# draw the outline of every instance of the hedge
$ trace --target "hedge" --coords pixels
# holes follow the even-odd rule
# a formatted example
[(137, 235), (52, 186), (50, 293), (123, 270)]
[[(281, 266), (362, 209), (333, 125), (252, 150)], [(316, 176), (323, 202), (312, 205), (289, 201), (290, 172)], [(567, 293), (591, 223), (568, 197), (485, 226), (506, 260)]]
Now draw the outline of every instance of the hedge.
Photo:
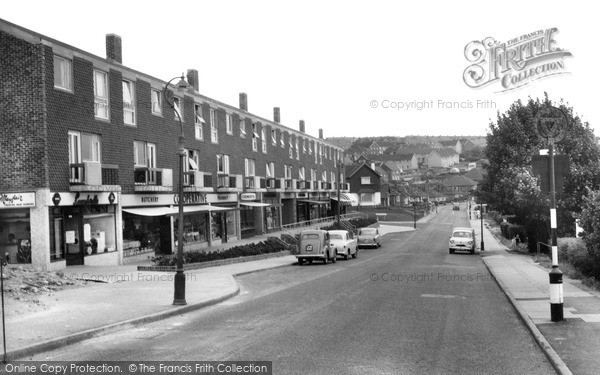
[[(194, 263), (248, 256), (272, 253), (289, 250), (286, 245), (276, 238), (270, 237), (265, 241), (237, 246), (221, 251), (202, 252), (198, 251), (190, 252), (185, 252), (183, 255), (184, 264), (189, 263)], [(177, 262), (177, 258), (174, 256), (165, 256), (151, 259), (157, 266), (174, 266)]]

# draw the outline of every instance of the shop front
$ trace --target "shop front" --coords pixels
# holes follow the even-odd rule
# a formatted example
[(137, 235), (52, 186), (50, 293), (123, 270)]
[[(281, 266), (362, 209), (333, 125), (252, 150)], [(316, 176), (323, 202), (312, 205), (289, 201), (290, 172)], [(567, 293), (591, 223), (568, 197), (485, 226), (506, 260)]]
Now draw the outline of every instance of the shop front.
[(235, 241), (239, 239), (238, 233), (240, 233), (239, 220), (237, 212), (238, 198), (237, 193), (217, 193), (215, 194), (207, 194), (207, 201), (210, 206), (210, 236), (211, 246), (225, 243)]
[(122, 194), (122, 215), (123, 255), (124, 262), (128, 262), (132, 258), (143, 256), (160, 255), (165, 255), (173, 253), (172, 242), (172, 220), (168, 215), (174, 202), (174, 198), (173, 194)]
[(49, 209), (50, 221), (50, 262), (66, 262), (66, 266), (79, 265), (119, 265), (120, 259), (117, 244), (118, 243), (116, 214), (118, 210), (118, 194), (113, 192), (57, 192), (52, 194), (52, 205)]
[(297, 199), (297, 212), (298, 222), (306, 221), (310, 221), (330, 216), (331, 208), (330, 199), (323, 197), (323, 200), (318, 193), (308, 195), (308, 193), (306, 198), (301, 198)]
[(0, 256), (8, 263), (31, 264), (32, 260), (31, 253), (31, 236), (30, 207), (35, 207), (35, 193), (0, 193)]

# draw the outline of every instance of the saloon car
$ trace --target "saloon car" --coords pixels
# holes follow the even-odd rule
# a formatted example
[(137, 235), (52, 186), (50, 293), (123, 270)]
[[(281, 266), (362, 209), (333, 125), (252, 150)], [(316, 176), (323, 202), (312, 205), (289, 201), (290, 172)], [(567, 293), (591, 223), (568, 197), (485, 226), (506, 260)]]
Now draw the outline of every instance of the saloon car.
[(366, 227), (364, 228), (360, 228), (358, 233), (357, 240), (357, 248), (370, 247), (381, 247), (379, 231), (377, 228), (372, 228)]
[(328, 232), (324, 230), (303, 230), (299, 236), (299, 244), (298, 253), (296, 256), (299, 265), (303, 265), (304, 261), (311, 263), (315, 260), (319, 260), (326, 264), (330, 261), (335, 264), (337, 257), (337, 255), (334, 248), (330, 246), (330, 236)]
[(475, 232), (472, 228), (464, 227), (455, 227), (449, 240), (449, 253), (452, 254), (457, 250), (465, 251), (469, 251), (471, 254), (475, 254), (476, 244)]
[(357, 247), (357, 241), (355, 237), (349, 231), (345, 230), (329, 230), (330, 242), (330, 247), (332, 247), (338, 256), (342, 256), (346, 260), (352, 256), (352, 258), (356, 258), (358, 254)]

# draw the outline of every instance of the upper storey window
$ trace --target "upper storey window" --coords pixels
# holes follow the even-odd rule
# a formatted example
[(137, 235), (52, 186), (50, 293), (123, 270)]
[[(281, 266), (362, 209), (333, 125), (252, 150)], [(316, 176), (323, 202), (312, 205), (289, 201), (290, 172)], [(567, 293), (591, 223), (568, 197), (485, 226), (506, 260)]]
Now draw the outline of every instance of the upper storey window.
[(74, 90), (73, 89), (73, 81), (72, 64), (71, 60), (55, 55), (54, 56), (54, 87), (70, 91)]

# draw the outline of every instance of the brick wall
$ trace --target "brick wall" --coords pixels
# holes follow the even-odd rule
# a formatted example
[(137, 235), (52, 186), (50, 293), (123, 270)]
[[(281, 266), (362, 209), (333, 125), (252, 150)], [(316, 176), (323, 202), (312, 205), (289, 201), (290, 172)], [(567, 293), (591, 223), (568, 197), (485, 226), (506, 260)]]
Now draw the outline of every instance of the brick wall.
[(44, 70), (44, 56), (41, 45), (31, 44), (0, 31), (0, 83), (0, 132), (0, 191), (10, 192), (31, 190), (48, 186), (48, 172), (46, 168), (48, 157), (46, 150), (46, 143), (47, 131), (45, 123), (46, 116), (44, 106), (43, 74)]
[[(76, 131), (96, 134), (101, 137), (101, 160), (103, 164), (119, 165), (119, 180), (123, 193), (132, 193), (134, 189), (133, 141), (155, 142), (157, 167), (172, 169), (174, 189), (177, 188), (179, 167), (178, 148), (180, 125), (171, 107), (163, 101), (162, 116), (152, 115), (151, 107), (151, 78), (133, 72), (136, 97), (136, 126), (125, 125), (123, 119), (122, 68), (118, 63), (108, 71), (110, 120), (95, 119), (92, 57), (73, 57), (73, 92), (54, 89), (54, 67), (52, 46), (48, 45), (34, 45), (2, 32), (0, 42), (3, 52), (0, 57), (2, 86), (2, 110), (0, 114), (4, 131), (0, 140), (0, 190), (13, 190), (46, 186), (55, 191), (69, 191), (68, 131)], [(335, 162), (323, 157), (323, 165), (316, 164), (314, 154), (302, 153), (303, 141), (299, 142), (300, 160), (289, 158), (288, 132), (285, 131), (285, 148), (280, 145), (281, 131), (277, 129), (277, 145), (273, 145), (271, 138), (272, 123), (242, 113), (246, 123), (247, 136), (241, 139), (239, 129), (239, 115), (234, 109), (232, 117), (233, 134), (226, 134), (226, 106), (212, 104), (217, 110), (219, 143), (211, 143), (210, 124), (210, 104), (204, 102), (202, 107), (205, 124), (203, 128), (204, 140), (195, 140), (194, 111), (194, 97), (190, 95), (184, 99), (184, 129), (186, 140), (185, 147), (200, 151), (199, 167), (200, 171), (217, 173), (216, 153), (230, 155), (230, 174), (244, 174), (244, 158), (256, 159), (256, 175), (265, 176), (265, 163), (274, 162), (276, 178), (284, 178), (284, 164), (293, 165), (293, 178), (297, 180), (299, 166), (306, 168), (306, 179), (310, 179), (310, 169), (317, 169), (318, 180), (323, 170), (335, 172)], [(259, 136), (261, 127), (266, 126), (267, 154), (263, 153), (260, 138), (257, 152), (252, 150), (252, 121), (257, 123)]]

